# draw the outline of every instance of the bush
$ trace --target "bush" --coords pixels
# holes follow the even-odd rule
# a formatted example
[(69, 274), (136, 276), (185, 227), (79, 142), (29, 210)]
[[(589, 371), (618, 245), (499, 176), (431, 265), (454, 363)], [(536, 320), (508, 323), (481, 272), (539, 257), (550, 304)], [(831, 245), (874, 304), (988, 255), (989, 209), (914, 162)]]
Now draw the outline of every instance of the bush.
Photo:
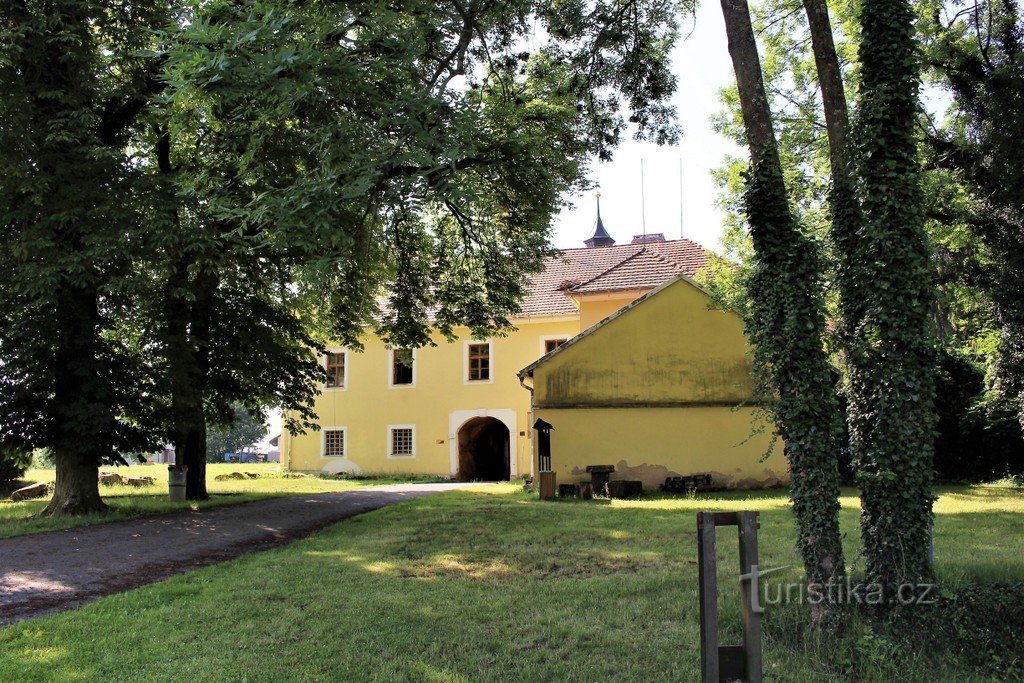
[(32, 463), (32, 451), (13, 446), (0, 446), (0, 483), (4, 483), (14, 481), (20, 479)]
[(936, 373), (936, 409), (938, 417), (934, 459), (934, 468), (939, 479), (949, 481), (984, 481), (1024, 472), (1024, 438), (1014, 410), (1005, 401), (986, 392), (984, 371), (981, 365), (956, 352), (944, 350), (940, 355)]
[(1002, 680), (1024, 680), (1024, 595), (1024, 581), (1002, 584), (971, 583), (957, 586), (948, 585), (941, 588), (936, 604), (904, 610), (881, 630), (900, 643), (908, 650), (935, 660), (955, 660), (959, 665)]

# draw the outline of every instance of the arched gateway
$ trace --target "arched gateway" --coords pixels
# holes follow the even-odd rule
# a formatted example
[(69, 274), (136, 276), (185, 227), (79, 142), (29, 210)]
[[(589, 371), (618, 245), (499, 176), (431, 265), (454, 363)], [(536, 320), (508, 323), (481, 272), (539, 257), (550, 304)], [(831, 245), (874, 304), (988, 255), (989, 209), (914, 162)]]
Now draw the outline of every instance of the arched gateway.
[(458, 467), (457, 478), (462, 481), (490, 481), (509, 480), (511, 472), (510, 464), (510, 433), (508, 427), (501, 421), (493, 417), (472, 417), (462, 425), (458, 432)]

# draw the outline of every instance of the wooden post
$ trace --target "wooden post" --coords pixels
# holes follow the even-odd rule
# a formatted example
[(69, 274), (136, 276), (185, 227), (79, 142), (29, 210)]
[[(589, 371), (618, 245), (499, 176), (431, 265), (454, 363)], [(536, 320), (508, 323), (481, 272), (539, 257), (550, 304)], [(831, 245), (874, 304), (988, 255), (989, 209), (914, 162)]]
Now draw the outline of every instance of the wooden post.
[(697, 517), (698, 566), (700, 593), (700, 640), (701, 662), (704, 683), (719, 683), (717, 589), (716, 532), (713, 516), (709, 513), (698, 512)]
[(746, 677), (746, 681), (762, 681), (762, 654), (760, 618), (761, 614), (760, 603), (757, 530), (759, 513), (755, 511), (738, 512), (739, 522), (739, 551), (741, 595), (741, 616), (742, 614)]
[[(757, 544), (758, 512), (698, 512), (697, 517), (697, 529), (700, 615), (701, 623), (701, 650), (702, 682), (709, 683), (740, 680), (755, 683), (762, 682), (762, 667)], [(741, 611), (743, 626), (743, 645), (719, 646), (717, 595), (716, 526), (738, 526), (741, 596)]]
[(538, 484), (539, 496), (541, 500), (554, 500), (556, 491), (556, 474), (552, 471), (540, 471), (538, 477)]

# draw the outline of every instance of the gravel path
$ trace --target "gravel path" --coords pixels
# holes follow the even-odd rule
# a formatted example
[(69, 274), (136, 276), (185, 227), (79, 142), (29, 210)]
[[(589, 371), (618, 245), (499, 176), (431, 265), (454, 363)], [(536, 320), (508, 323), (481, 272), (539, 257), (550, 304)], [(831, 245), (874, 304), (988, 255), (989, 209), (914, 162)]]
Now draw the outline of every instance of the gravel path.
[(337, 493), (299, 495), (143, 518), (0, 540), (0, 625), (73, 608), (98, 597), (132, 589), (183, 572), (290, 542), (332, 523), (398, 502), (462, 487), (466, 484), (443, 483), (384, 486)]

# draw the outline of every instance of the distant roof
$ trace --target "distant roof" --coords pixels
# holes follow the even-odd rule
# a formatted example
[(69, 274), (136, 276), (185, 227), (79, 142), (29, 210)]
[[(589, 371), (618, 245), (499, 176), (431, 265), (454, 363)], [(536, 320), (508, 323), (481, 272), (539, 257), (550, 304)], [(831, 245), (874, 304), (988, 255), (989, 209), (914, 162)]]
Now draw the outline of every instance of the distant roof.
[(520, 316), (539, 316), (574, 314), (578, 311), (569, 297), (574, 293), (581, 294), (655, 288), (678, 275), (693, 276), (708, 264), (709, 253), (696, 243), (686, 239), (614, 246), (564, 249), (561, 256), (545, 259), (545, 270), (532, 276), (528, 291), (522, 305)]
[(632, 244), (644, 244), (656, 242), (662, 242), (666, 241), (665, 237), (663, 233), (653, 233), (649, 234), (633, 235)]

